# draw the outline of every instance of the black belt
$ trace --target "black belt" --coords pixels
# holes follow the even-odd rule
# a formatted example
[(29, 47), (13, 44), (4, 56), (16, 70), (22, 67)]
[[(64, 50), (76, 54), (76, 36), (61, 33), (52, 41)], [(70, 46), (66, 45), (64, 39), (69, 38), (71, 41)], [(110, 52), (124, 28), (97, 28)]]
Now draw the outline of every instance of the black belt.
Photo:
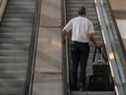
[(89, 42), (84, 42), (72, 41), (72, 44), (84, 44), (82, 45), (86, 44), (84, 45), (89, 45)]

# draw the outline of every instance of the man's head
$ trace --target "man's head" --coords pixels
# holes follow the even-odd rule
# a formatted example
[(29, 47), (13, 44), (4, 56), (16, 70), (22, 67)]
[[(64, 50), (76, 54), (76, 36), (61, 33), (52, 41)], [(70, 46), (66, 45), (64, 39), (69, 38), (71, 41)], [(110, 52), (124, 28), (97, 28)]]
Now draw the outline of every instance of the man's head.
[(83, 6), (82, 5), (78, 12), (79, 15), (81, 16), (85, 16), (86, 14), (86, 8)]

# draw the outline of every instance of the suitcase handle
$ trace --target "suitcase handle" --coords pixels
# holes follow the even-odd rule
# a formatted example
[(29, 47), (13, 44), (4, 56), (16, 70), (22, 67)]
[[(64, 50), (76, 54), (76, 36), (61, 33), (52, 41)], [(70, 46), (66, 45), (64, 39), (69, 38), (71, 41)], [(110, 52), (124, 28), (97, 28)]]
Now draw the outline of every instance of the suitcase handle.
[(96, 62), (101, 63), (102, 63), (102, 55), (101, 48), (95, 48), (94, 55), (93, 53), (93, 58), (92, 62), (94, 63), (98, 63)]

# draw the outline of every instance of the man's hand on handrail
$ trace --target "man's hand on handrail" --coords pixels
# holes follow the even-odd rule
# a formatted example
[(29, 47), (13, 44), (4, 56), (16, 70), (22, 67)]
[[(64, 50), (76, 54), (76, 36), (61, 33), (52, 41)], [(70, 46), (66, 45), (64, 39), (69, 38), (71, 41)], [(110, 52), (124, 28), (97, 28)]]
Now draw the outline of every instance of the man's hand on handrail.
[(70, 41), (71, 37), (71, 32), (67, 32), (66, 30), (63, 30), (63, 37), (69, 39)]
[(90, 33), (88, 33), (88, 36), (91, 42), (90, 41), (91, 45), (94, 44), (92, 45), (98, 48), (105, 46), (104, 45), (104, 43), (101, 37), (98, 33), (94, 32)]

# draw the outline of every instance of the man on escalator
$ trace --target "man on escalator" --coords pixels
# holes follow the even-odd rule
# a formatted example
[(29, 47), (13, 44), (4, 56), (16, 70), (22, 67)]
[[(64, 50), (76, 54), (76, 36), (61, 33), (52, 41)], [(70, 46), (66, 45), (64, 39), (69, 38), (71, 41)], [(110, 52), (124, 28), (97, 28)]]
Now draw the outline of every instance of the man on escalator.
[[(72, 63), (70, 63), (70, 86), (71, 90), (78, 90), (80, 89), (85, 90), (86, 71), (87, 62), (89, 54), (90, 47), (89, 44), (92, 40), (93, 41), (92, 39), (95, 34), (94, 29), (93, 23), (87, 18), (86, 17), (86, 11), (85, 7), (82, 6), (79, 10), (78, 12), (78, 16), (74, 18), (71, 19), (66, 25), (63, 30), (63, 32), (64, 30), (66, 34), (68, 37), (69, 32), (71, 32), (71, 41), (72, 39), (71, 47), (71, 51)], [(78, 70), (80, 64), (79, 82), (78, 84), (77, 80), (78, 82)]]

